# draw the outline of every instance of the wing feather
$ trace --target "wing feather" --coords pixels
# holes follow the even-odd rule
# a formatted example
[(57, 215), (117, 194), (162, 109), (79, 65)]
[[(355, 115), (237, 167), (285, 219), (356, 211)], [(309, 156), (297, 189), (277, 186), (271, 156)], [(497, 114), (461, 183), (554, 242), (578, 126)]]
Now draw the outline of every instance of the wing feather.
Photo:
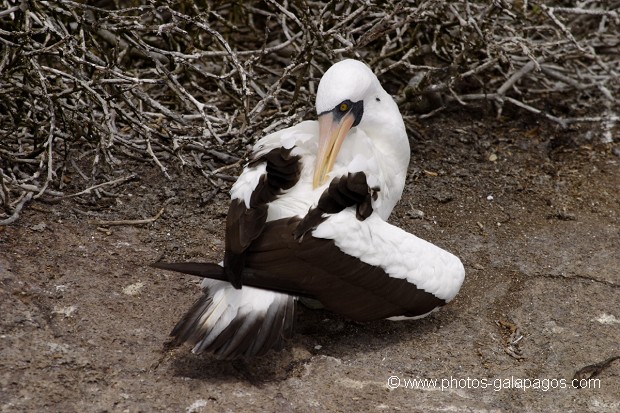
[[(353, 252), (345, 252), (337, 244), (337, 240), (316, 237), (314, 233), (298, 240), (294, 234), (300, 218), (292, 218), (268, 222), (260, 237), (255, 240), (247, 251), (246, 267), (255, 271), (251, 283), (256, 287), (283, 291), (292, 290), (301, 291), (305, 296), (317, 298), (327, 309), (344, 315), (355, 320), (366, 321), (398, 316), (413, 316), (426, 314), (447, 302), (451, 298), (423, 288), (418, 281), (419, 275), (412, 274), (421, 269), (417, 262), (404, 262), (399, 266), (384, 267), (367, 263)], [(367, 238), (363, 251), (368, 252), (377, 249), (381, 251), (388, 245), (393, 248), (400, 244), (411, 245), (412, 239), (423, 241), (403, 231), (393, 231), (391, 239), (389, 230), (380, 237)], [(437, 260), (435, 270), (438, 275), (446, 271), (452, 271), (449, 277), (442, 278), (461, 285), (462, 277), (460, 270), (453, 271), (451, 266), (443, 267), (443, 261)], [(354, 210), (346, 210), (336, 215), (344, 214), (353, 222), (359, 223)], [(434, 276), (426, 271), (423, 276)], [(320, 226), (329, 224), (329, 219)], [(355, 237), (354, 232), (347, 235)], [(340, 229), (347, 230), (346, 225)], [(409, 257), (403, 253), (402, 258)]]
[[(351, 207), (329, 217), (312, 232), (299, 239), (295, 234), (301, 218), (296, 217), (267, 222), (261, 233), (245, 251), (244, 284), (250, 287), (317, 299), (329, 310), (359, 321), (367, 321), (401, 316), (412, 317), (425, 315), (451, 300), (458, 291), (464, 279), (464, 269), (459, 259), (442, 249), (400, 229), (372, 216), (363, 221), (357, 220), (355, 208)], [(204, 316), (184, 321), (190, 331), (196, 325), (204, 324)], [(192, 266), (192, 273), (208, 277), (213, 268), (212, 263), (210, 269), (198, 270)], [(240, 331), (246, 327), (242, 324), (229, 327), (235, 331)], [(216, 332), (224, 338), (231, 330)], [(199, 314), (206, 310), (199, 306), (193, 312)], [(289, 310), (284, 305), (277, 311)], [(218, 296), (212, 298), (215, 307)], [(222, 274), (213, 274), (214, 279)], [(245, 349), (249, 343), (243, 343)]]
[(245, 259), (245, 252), (250, 245), (261, 233), (267, 220), (268, 212), (268, 204), (274, 200), (281, 194), (295, 185), (299, 179), (301, 171), (300, 156), (291, 155), (292, 149), (278, 147), (260, 155), (253, 159), (238, 180), (239, 184), (232, 188), (232, 198), (227, 218), (224, 265), (226, 275), (231, 283), (236, 288), (240, 288), (242, 284), (242, 275)]

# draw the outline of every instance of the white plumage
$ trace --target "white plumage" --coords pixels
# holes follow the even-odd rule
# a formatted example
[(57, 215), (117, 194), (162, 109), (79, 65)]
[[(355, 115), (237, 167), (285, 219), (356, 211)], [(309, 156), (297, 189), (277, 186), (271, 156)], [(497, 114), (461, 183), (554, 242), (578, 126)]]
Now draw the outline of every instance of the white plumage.
[(447, 302), (451, 301), (458, 292), (464, 279), (465, 272), (462, 263), (456, 256), (385, 221), (375, 214), (363, 221), (356, 219), (354, 211), (346, 210), (330, 217), (313, 231), (312, 235), (318, 238), (334, 240), (337, 247), (344, 253), (359, 258), (362, 262), (383, 268), (392, 278), (403, 278), (425, 291)]
[[(310, 232), (313, 237), (332, 241), (340, 251), (369, 265), (379, 267), (390, 277), (403, 280), (447, 303), (456, 295), (464, 279), (464, 269), (459, 259), (438, 247), (385, 222), (403, 192), (410, 153), (405, 127), (396, 104), (367, 66), (355, 60), (346, 60), (332, 66), (322, 77), (318, 90), (316, 104), (319, 121), (306, 121), (266, 136), (255, 144), (252, 157), (259, 160), (272, 150), (290, 149), (290, 156), (299, 157), (300, 168), (298, 181), (290, 188), (282, 191), (268, 203), (267, 222), (293, 217), (305, 217), (309, 210), (314, 209), (334, 178), (345, 177), (349, 174), (363, 172), (369, 188), (379, 189), (372, 201), (372, 213), (365, 220), (356, 215), (356, 205), (351, 206), (337, 213), (323, 215), (323, 221)], [(237, 322), (237, 336), (231, 340), (240, 340), (245, 335), (274, 328), (274, 314), (288, 318), (296, 297), (246, 286), (236, 290), (230, 283), (205, 279), (202, 286), (206, 289), (205, 306), (195, 306), (192, 324), (186, 328), (200, 330), (200, 337), (194, 337), (194, 351), (199, 352), (211, 345), (227, 327)], [(245, 169), (231, 189), (231, 199), (241, 201), (248, 211), (252, 206), (253, 194), (268, 177), (268, 161), (254, 163)], [(232, 342), (219, 356), (236, 356), (234, 348), (238, 343)], [(254, 343), (252, 348), (241, 349), (248, 356), (260, 346)], [(291, 320), (275, 320), (285, 326)]]

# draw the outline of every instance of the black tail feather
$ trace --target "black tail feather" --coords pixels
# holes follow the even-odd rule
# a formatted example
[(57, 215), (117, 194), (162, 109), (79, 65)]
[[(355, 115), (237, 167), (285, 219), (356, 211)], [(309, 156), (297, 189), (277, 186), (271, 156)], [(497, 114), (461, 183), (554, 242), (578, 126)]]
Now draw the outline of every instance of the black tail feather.
[(228, 280), (224, 272), (224, 268), (217, 264), (212, 263), (192, 262), (173, 263), (158, 262), (150, 264), (151, 267), (160, 269), (173, 271), (191, 275), (223, 281), (228, 281)]
[[(256, 288), (300, 297), (315, 298), (314, 296), (298, 288), (291, 282), (285, 284), (280, 280), (267, 272), (263, 271), (259, 271), (249, 268), (244, 268), (242, 273), (243, 277), (243, 285)], [(155, 268), (187, 274), (210, 279), (229, 282), (222, 266), (213, 263), (195, 262), (169, 263), (163, 262), (156, 262), (149, 265)]]

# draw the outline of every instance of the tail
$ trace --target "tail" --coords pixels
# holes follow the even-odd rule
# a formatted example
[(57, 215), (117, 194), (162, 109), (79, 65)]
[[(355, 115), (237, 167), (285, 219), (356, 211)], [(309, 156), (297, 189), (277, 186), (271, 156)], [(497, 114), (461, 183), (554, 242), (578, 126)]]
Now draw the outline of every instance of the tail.
[[(192, 267), (188, 267), (184, 267), (182, 272), (215, 279), (206, 278), (203, 282), (204, 295), (200, 297), (177, 324), (171, 333), (173, 346), (185, 343), (193, 345), (193, 353), (210, 352), (220, 359), (231, 359), (263, 355), (272, 349), (282, 349), (285, 339), (291, 338), (294, 318), (295, 298), (285, 294), (245, 286), (237, 290), (229, 282), (216, 280), (221, 276), (225, 278), (222, 267), (215, 264)], [(171, 268), (174, 264), (154, 264), (157, 268), (179, 270), (179, 267)]]

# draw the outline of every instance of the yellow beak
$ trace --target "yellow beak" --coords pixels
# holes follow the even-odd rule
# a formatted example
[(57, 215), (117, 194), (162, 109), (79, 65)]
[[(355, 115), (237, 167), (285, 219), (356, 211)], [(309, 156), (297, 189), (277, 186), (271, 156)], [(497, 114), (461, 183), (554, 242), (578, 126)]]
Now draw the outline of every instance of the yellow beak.
[(317, 188), (326, 182), (327, 176), (333, 167), (342, 144), (348, 132), (355, 121), (355, 117), (351, 111), (345, 114), (339, 121), (335, 120), (332, 111), (319, 116), (319, 147), (313, 179), (313, 188)]

